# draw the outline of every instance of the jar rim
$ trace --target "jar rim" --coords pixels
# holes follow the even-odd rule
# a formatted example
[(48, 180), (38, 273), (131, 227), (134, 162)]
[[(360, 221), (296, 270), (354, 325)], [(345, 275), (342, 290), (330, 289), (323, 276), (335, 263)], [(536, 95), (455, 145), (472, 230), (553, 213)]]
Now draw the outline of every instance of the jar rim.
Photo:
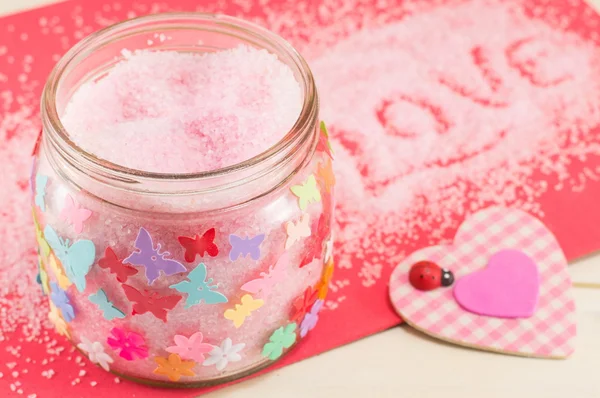
[[(115, 175), (120, 180), (136, 178), (163, 183), (171, 181), (181, 182), (202, 180), (229, 175), (246, 170), (267, 162), (280, 155), (294, 145), (302, 144), (305, 140), (297, 141), (304, 136), (309, 137), (318, 123), (318, 95), (313, 75), (306, 61), (291, 44), (280, 36), (254, 23), (228, 15), (196, 12), (168, 12), (137, 17), (108, 26), (89, 35), (75, 45), (60, 59), (51, 72), (43, 90), (41, 111), (43, 131), (50, 131), (49, 137), (53, 144), (60, 149), (63, 154), (70, 153), (70, 157), (77, 157), (77, 161), (83, 161), (89, 170), (93, 170), (104, 175)], [(67, 69), (81, 57), (103, 43), (103, 39), (119, 30), (125, 31), (145, 23), (165, 23), (179, 19), (194, 20), (198, 22), (211, 22), (223, 28), (244, 34), (273, 45), (283, 54), (293, 61), (293, 65), (303, 78), (300, 83), (303, 94), (302, 108), (294, 124), (286, 134), (268, 149), (244, 161), (213, 170), (187, 173), (164, 173), (128, 168), (101, 158), (84, 149), (69, 138), (67, 130), (60, 120), (56, 99), (59, 86)]]

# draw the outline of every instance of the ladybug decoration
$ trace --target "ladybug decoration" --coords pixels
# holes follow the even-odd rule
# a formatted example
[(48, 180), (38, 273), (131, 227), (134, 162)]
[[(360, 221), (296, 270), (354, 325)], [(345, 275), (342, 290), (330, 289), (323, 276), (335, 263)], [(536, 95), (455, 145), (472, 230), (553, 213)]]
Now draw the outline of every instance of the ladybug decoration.
[(427, 291), (433, 290), (441, 286), (446, 287), (451, 286), (454, 282), (454, 275), (450, 270), (443, 269), (436, 264), (430, 261), (421, 261), (412, 265), (412, 266), (409, 272), (409, 279), (410, 283), (416, 290)]

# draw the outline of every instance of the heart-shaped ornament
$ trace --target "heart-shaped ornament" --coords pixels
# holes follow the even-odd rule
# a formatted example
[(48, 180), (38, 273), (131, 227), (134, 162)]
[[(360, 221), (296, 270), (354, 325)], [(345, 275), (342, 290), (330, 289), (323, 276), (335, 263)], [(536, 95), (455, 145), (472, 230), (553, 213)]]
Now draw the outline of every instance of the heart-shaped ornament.
[[(478, 212), (467, 219), (458, 230), (452, 245), (428, 247), (413, 253), (398, 265), (392, 274), (390, 282), (390, 295), (393, 306), (406, 323), (430, 336), (456, 344), (484, 350), (516, 355), (547, 358), (565, 358), (574, 351), (573, 341), (576, 334), (575, 306), (571, 291), (571, 282), (566, 259), (555, 237), (539, 220), (523, 211), (498, 207), (493, 207)], [(439, 275), (453, 275), (454, 283), (448, 287), (439, 282), (432, 287), (430, 282), (422, 286), (423, 281), (439, 280)], [(428, 264), (425, 270), (421, 264)], [(416, 263), (417, 269), (411, 269)]]

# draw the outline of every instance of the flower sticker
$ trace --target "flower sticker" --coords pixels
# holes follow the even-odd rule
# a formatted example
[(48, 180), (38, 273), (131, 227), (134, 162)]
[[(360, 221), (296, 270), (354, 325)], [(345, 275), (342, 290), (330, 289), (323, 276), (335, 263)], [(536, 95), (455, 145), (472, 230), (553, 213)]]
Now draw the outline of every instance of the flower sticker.
[(300, 326), (300, 337), (303, 338), (315, 327), (319, 319), (319, 313), (324, 303), (324, 300), (317, 300), (311, 308), (310, 312), (306, 314)]
[(118, 351), (119, 355), (126, 360), (131, 361), (137, 358), (140, 359), (144, 359), (148, 357), (148, 349), (145, 344), (144, 338), (140, 335), (134, 332), (128, 332), (123, 329), (115, 327), (111, 331), (112, 336), (107, 337), (107, 343), (114, 351)]
[(177, 354), (183, 359), (190, 359), (200, 364), (204, 362), (205, 358), (205, 355), (213, 350), (214, 346), (203, 342), (203, 334), (200, 332), (196, 332), (188, 338), (182, 335), (175, 335), (174, 340), (176, 345), (165, 348), (167, 352)]
[(99, 342), (92, 342), (85, 337), (81, 336), (81, 342), (77, 346), (80, 350), (86, 354), (90, 362), (100, 365), (104, 370), (108, 371), (110, 370), (109, 365), (115, 361), (105, 352), (103, 345)]
[(179, 381), (182, 376), (196, 376), (192, 369), (195, 365), (195, 362), (182, 360), (180, 356), (176, 354), (170, 354), (168, 358), (160, 357), (155, 357), (154, 360), (158, 366), (153, 372), (158, 375), (162, 375), (167, 376), (170, 380), (175, 382)]
[(69, 298), (64, 290), (61, 289), (56, 282), (51, 282), (51, 292), (50, 297), (53, 303), (56, 307), (60, 309), (63, 317), (66, 322), (70, 322), (75, 318), (74, 309)]
[(242, 357), (239, 353), (245, 347), (245, 343), (234, 344), (230, 338), (226, 338), (222, 343), (220, 347), (216, 345), (209, 354), (209, 358), (203, 362), (203, 366), (207, 366), (216, 365), (216, 369), (220, 371), (225, 369), (230, 362), (236, 362), (240, 361)]
[(70, 334), (67, 323), (66, 323), (61, 314), (59, 309), (50, 301), (50, 311), (48, 315), (49, 319), (53, 324), (56, 330), (60, 335), (70, 338)]
[(271, 336), (268, 343), (263, 348), (262, 355), (272, 360), (278, 359), (282, 354), (284, 349), (290, 348), (295, 342), (297, 337), (296, 333), (297, 323), (291, 323), (284, 327), (283, 326), (275, 330)]
[(302, 296), (299, 297), (293, 302), (294, 312), (291, 318), (292, 321), (300, 322), (318, 298), (318, 290), (313, 291), (313, 289), (310, 285), (305, 291)]

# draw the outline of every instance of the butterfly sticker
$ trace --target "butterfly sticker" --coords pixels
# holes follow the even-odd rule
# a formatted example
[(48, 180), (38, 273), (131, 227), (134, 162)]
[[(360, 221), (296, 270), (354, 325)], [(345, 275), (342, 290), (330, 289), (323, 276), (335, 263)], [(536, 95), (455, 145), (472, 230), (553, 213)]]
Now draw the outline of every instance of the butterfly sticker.
[(228, 299), (224, 295), (217, 291), (218, 285), (210, 285), (214, 282), (212, 278), (207, 279), (207, 270), (204, 263), (199, 263), (187, 276), (187, 280), (178, 283), (170, 286), (170, 287), (188, 295), (185, 308), (189, 308), (195, 305), (199, 304), (203, 301), (207, 304), (215, 304), (228, 302)]
[(252, 312), (260, 308), (264, 305), (264, 301), (260, 299), (255, 299), (249, 294), (245, 294), (241, 299), (241, 304), (236, 304), (234, 309), (227, 309), (224, 313), (224, 317), (229, 320), (233, 321), (234, 326), (238, 328), (242, 326), (246, 318), (250, 316)]
[(315, 177), (312, 173), (305, 181), (302, 185), (293, 185), (290, 189), (294, 195), (298, 197), (299, 201), (299, 207), (302, 211), (306, 210), (309, 203), (317, 202), (321, 202), (321, 195), (317, 185), (317, 182)]
[(38, 174), (35, 179), (35, 196), (34, 200), (36, 205), (44, 212), (45, 210), (45, 200), (46, 188), (48, 181), (48, 176)]
[(51, 290), (50, 297), (52, 302), (56, 307), (60, 309), (64, 319), (67, 322), (71, 322), (75, 318), (75, 314), (73, 306), (68, 296), (65, 291), (60, 288), (56, 282), (50, 282)]
[(34, 223), (36, 234), (36, 238), (38, 245), (40, 254), (42, 255), (43, 259), (47, 259), (47, 258), (50, 253), (50, 247), (48, 243), (44, 237), (38, 221), (35, 213), (35, 209), (32, 209), (32, 215)]
[(66, 275), (64, 270), (61, 264), (57, 260), (55, 255), (51, 254), (48, 258), (48, 266), (52, 271), (61, 289), (66, 290), (73, 284)]
[(89, 240), (77, 240), (72, 245), (68, 239), (64, 240), (60, 238), (54, 229), (48, 224), (44, 230), (44, 235), (48, 243), (62, 264), (67, 276), (76, 286), (79, 292), (84, 292), (86, 285), (86, 280), (85, 278), (94, 262), (96, 251), (94, 243)]
[(125, 318), (125, 313), (115, 307), (113, 303), (109, 301), (107, 295), (103, 289), (99, 289), (98, 292), (87, 297), (93, 303), (97, 305), (103, 313), (104, 318), (109, 321), (110, 321), (116, 318), (121, 319)]
[(153, 314), (157, 318), (165, 322), (167, 321), (167, 314), (168, 310), (172, 310), (177, 304), (181, 300), (182, 296), (176, 295), (162, 295), (158, 292), (154, 291), (146, 290), (141, 291), (129, 285), (123, 284), (122, 287), (129, 301), (133, 303), (132, 315), (143, 314), (149, 312)]
[(285, 280), (286, 274), (286, 269), (289, 263), (289, 254), (285, 251), (277, 261), (276, 264), (269, 267), (268, 273), (263, 272), (259, 273), (261, 277), (250, 281), (241, 286), (241, 290), (255, 295), (259, 295), (264, 298), (268, 296), (274, 287)]
[(307, 237), (311, 236), (310, 218), (309, 214), (306, 213), (301, 216), (300, 220), (296, 224), (292, 221), (287, 222), (285, 227), (287, 235), (287, 238), (285, 244), (285, 249), (287, 250), (300, 240)]
[(324, 152), (333, 160), (333, 151), (329, 140), (329, 136), (327, 128), (324, 122), (321, 120), (320, 127), (320, 133), (318, 141), (316, 150)]
[(324, 166), (321, 162), (317, 165), (317, 174), (319, 178), (320, 185), (325, 188), (326, 193), (331, 193), (332, 189), (336, 182), (335, 175), (333, 171), (332, 163), (331, 159), (327, 159)]
[(79, 203), (74, 200), (71, 195), (67, 194), (65, 198), (64, 206), (59, 216), (60, 219), (73, 226), (74, 231), (79, 235), (83, 230), (83, 223), (92, 216), (92, 211), (80, 207)]
[(215, 227), (208, 230), (201, 236), (197, 234), (193, 237), (178, 236), (178, 241), (185, 249), (185, 261), (190, 262), (195, 261), (196, 256), (199, 255), (203, 258), (205, 253), (212, 257), (216, 257), (220, 251), (214, 241), (216, 233)]
[(116, 274), (117, 280), (121, 283), (126, 282), (129, 276), (133, 276), (139, 272), (136, 268), (123, 264), (123, 261), (118, 258), (114, 251), (110, 246), (105, 249), (105, 256), (98, 261), (99, 266), (104, 269), (108, 269), (112, 274)]
[(265, 238), (265, 234), (260, 234), (255, 236), (251, 238), (247, 237), (243, 238), (232, 233), (229, 237), (229, 241), (232, 247), (229, 254), (229, 258), (232, 262), (236, 260), (240, 257), (238, 256), (247, 257), (249, 254), (252, 259), (256, 261), (260, 258), (260, 246)]
[(141, 227), (134, 245), (137, 250), (133, 252), (130, 256), (123, 260), (124, 263), (145, 267), (145, 274), (150, 286), (160, 275), (160, 270), (167, 276), (188, 271), (181, 263), (171, 259), (164, 258), (170, 254), (169, 252), (160, 252), (161, 245), (158, 243), (155, 250), (151, 236), (145, 228)]

